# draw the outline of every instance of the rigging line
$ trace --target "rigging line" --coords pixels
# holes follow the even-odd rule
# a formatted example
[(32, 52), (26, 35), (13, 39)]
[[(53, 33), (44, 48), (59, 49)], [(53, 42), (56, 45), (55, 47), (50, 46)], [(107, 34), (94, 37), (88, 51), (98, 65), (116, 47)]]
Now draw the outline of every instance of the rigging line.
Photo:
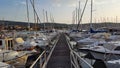
[(32, 0), (30, 0), (30, 2), (36, 15), (38, 19), (38, 20), (41, 24), (41, 21), (37, 13), (35, 8), (32, 6), (34, 6), (34, 2), (33, 4)]
[[(34, 21), (36, 24), (37, 20), (36, 22), (37, 19), (36, 18), (35, 9), (33, 10), (34, 14)], [(35, 4), (35, 0), (33, 0), (33, 8), (35, 8)]]
[(85, 5), (81, 14), (80, 20), (78, 22), (77, 30), (79, 27), (80, 23), (82, 20), (83, 15), (85, 11), (86, 5), (87, 7), (88, 0), (86, 0)]
[(34, 1), (35, 0), (30, 0), (31, 4), (33, 8), (34, 15), (35, 27), (36, 32), (38, 28), (38, 25), (37, 27), (38, 23), (39, 21), (41, 23), (40, 19), (35, 8)]
[(38, 18), (36, 17), (35, 10), (35, 0), (32, 0), (33, 6), (34, 20), (35, 26), (36, 27), (34, 27), (36, 31), (37, 31), (37, 30)]

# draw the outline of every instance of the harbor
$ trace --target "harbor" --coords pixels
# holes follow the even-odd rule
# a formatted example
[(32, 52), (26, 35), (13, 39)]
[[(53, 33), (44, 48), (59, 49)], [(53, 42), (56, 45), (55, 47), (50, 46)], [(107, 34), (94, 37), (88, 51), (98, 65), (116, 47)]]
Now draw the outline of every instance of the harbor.
[(98, 1), (90, 0), (68, 0), (70, 1), (62, 0), (10, 0), (12, 1), (6, 0), (1, 0), (0, 3), (0, 10), (1, 8), (0, 15), (0, 68), (120, 68), (120, 29), (119, 12), (117, 11), (120, 11), (118, 6), (120, 1), (116, 0), (117, 1), (97, 0)]

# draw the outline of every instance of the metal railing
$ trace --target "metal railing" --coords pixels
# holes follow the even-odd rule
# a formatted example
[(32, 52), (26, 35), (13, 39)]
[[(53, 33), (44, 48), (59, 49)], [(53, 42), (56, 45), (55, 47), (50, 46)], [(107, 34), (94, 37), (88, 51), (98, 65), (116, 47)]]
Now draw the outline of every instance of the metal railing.
[(46, 51), (43, 51), (39, 56), (33, 63), (30, 67), (31, 68), (42, 68), (43, 64), (46, 60), (45, 56), (46, 58)]
[[(82, 58), (81, 57), (78, 53), (73, 50), (72, 50), (70, 42), (67, 36), (66, 38), (70, 51), (70, 56), (71, 64), (71, 68), (93, 68), (92, 65), (91, 65)], [(56, 45), (58, 41), (58, 39), (57, 39), (49, 54), (46, 58), (46, 53), (47, 55), (46, 51), (43, 51), (41, 55), (39, 55), (39, 56), (30, 67), (31, 68), (46, 68), (49, 60), (50, 59), (54, 49), (55, 49)]]
[(47, 58), (45, 63), (44, 63), (42, 68), (46, 68), (49, 60), (50, 59), (53, 52), (55, 48), (58, 41), (58, 39), (57, 39), (54, 45)]
[(51, 49), (49, 55), (47, 57), (47, 51), (43, 51), (39, 56), (33, 63), (30, 67), (31, 68), (46, 68), (48, 62), (51, 56), (56, 45), (58, 41), (58, 37), (59, 38), (58, 36), (54, 44), (54, 45)]
[(92, 65), (91, 65), (86, 61), (82, 58), (81, 57), (78, 53), (73, 50), (72, 49), (69, 38), (67, 35), (66, 38), (70, 51), (70, 56), (71, 64), (71, 68), (93, 68)]

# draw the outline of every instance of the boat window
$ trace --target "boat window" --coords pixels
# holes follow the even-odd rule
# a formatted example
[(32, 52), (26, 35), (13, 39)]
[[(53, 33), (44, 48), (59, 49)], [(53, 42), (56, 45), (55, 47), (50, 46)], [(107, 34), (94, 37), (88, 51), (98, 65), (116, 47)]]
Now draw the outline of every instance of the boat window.
[(13, 46), (12, 40), (8, 40), (8, 49), (10, 50)]
[(2, 46), (2, 40), (0, 40), (0, 46)]
[(98, 46), (103, 46), (103, 44), (98, 44)]
[(37, 40), (44, 40), (41, 38), (39, 39)]
[(13, 42), (12, 44), (13, 41), (11, 39), (11, 47), (13, 47)]
[(8, 40), (8, 50), (10, 50), (10, 40)]
[(36, 43), (38, 43), (37, 41)]
[(116, 50), (120, 50), (120, 46), (119, 46), (114, 49)]

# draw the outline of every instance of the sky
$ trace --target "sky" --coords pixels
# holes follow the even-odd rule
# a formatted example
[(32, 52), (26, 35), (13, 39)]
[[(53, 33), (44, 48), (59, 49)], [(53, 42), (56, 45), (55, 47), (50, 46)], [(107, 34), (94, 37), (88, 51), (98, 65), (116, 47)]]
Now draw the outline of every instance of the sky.
[[(36, 10), (42, 22), (44, 22), (44, 18), (43, 9), (48, 12), (48, 18), (50, 18), (50, 14), (54, 17), (55, 21), (55, 22), (60, 23), (66, 23), (71, 24), (72, 22), (72, 13), (75, 9), (77, 7), (78, 9), (78, 4), (79, 0), (35, 0), (35, 4)], [(117, 21), (115, 20), (119, 21), (120, 11), (120, 6), (119, 8), (120, 4), (119, 5), (120, 1), (120, 0), (94, 0), (93, 9), (93, 22), (112, 21), (111, 22)], [(1, 20), (5, 19), (3, 20), (21, 21), (27, 22), (26, 13), (27, 15), (26, 10), (26, 0), (0, 0), (0, 18)], [(90, 0), (89, 0), (83, 17), (83, 23), (88, 23), (90, 18)], [(30, 20), (30, 22), (34, 22), (33, 17), (34, 17), (33, 14), (33, 10), (31, 5), (29, 1)], [(85, 1), (86, 0), (80, 0), (81, 2), (81, 9), (82, 11)]]

